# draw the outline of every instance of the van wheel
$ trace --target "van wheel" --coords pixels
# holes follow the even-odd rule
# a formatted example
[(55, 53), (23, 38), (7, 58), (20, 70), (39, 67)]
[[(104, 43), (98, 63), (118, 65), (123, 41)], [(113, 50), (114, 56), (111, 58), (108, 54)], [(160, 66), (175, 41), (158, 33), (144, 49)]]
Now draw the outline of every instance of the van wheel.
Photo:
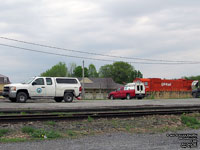
[(63, 98), (57, 97), (56, 97), (53, 99), (57, 102), (62, 102)]
[(17, 101), (16, 98), (10, 98), (8, 99), (12, 102), (16, 102)]
[(127, 94), (126, 97), (127, 100), (130, 100), (130, 94)]
[(69, 103), (70, 102), (74, 101), (73, 100), (73, 94), (71, 93), (65, 93), (64, 96), (64, 101)]
[(114, 96), (112, 94), (110, 97), (111, 100), (114, 100)]
[(17, 102), (20, 103), (25, 103), (27, 99), (27, 94), (24, 92), (19, 92), (17, 95)]

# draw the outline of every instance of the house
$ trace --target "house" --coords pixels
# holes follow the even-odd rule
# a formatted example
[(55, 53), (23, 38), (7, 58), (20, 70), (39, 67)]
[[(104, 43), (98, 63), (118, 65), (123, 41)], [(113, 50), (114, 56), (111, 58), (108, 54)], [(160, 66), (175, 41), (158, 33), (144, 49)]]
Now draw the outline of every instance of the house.
[[(123, 85), (115, 83), (112, 78), (84, 78), (84, 83), (85, 95), (85, 99), (106, 99), (108, 95), (108, 93), (114, 90), (115, 90), (120, 87), (123, 86)], [(82, 85), (83, 87), (83, 80), (82, 78), (78, 78)]]

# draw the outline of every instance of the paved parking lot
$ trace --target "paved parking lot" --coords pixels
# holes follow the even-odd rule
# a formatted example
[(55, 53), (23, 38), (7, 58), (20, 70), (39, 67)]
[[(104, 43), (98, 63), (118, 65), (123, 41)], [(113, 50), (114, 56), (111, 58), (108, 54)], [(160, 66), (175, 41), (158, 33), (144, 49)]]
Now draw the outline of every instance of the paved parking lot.
[(141, 106), (180, 106), (199, 105), (200, 107), (200, 99), (195, 99), (191, 98), (193, 99), (166, 99), (142, 100), (133, 99), (131, 100), (75, 100), (71, 103), (67, 103), (61, 102), (63, 103), (57, 103), (53, 100), (28, 100), (27, 103), (12, 103), (8, 100), (2, 99), (0, 99), (0, 110), (13, 109), (19, 109), (17, 110), (24, 109), (22, 110), (29, 109), (27, 110), (34, 109), (52, 109), (50, 110), (57, 109), (82, 109), (101, 108), (105, 108), (110, 107), (108, 108), (115, 107), (125, 107), (136, 106), (134, 107)]

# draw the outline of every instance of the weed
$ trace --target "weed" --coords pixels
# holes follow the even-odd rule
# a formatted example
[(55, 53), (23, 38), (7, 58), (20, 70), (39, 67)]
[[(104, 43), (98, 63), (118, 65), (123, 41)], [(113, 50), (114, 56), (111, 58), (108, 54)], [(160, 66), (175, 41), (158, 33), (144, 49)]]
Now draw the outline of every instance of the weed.
[(195, 118), (196, 117), (187, 116), (183, 114), (181, 117), (181, 119), (182, 123), (191, 128), (196, 129), (200, 128), (200, 121)]
[(1, 137), (0, 142), (4, 143), (17, 142), (24, 142), (28, 140), (25, 138), (10, 138), (12, 139), (6, 138), (2, 138)]
[(29, 126), (26, 126), (21, 129), (21, 131), (24, 133), (31, 134), (36, 130), (34, 128)]
[(126, 125), (125, 129), (127, 129), (125, 130), (129, 132), (131, 128), (131, 125)]
[(91, 122), (95, 120), (90, 116), (88, 116), (88, 122)]
[(19, 113), (22, 115), (26, 115), (28, 113), (24, 112)]
[(166, 132), (172, 129), (167, 126), (164, 127), (163, 126), (160, 130), (161, 134), (162, 133)]
[(111, 125), (115, 128), (117, 128), (119, 124), (116, 120), (112, 119), (111, 121)]
[(60, 133), (56, 131), (52, 130), (47, 132), (46, 133), (46, 137), (52, 139), (58, 138), (62, 137)]
[(54, 121), (48, 121), (44, 123), (47, 125), (55, 126), (56, 124), (56, 122)]
[(67, 132), (66, 132), (68, 136), (73, 137), (77, 136), (77, 133), (71, 130), (67, 130)]
[(0, 129), (0, 137), (4, 136), (5, 135), (9, 132), (9, 129)]
[(1, 112), (0, 111), (0, 115), (5, 115), (5, 113)]
[(52, 130), (48, 131), (46, 131), (43, 129), (37, 129), (30, 135), (34, 138), (51, 138), (49, 139), (57, 138), (61, 137), (61, 134), (58, 132)]

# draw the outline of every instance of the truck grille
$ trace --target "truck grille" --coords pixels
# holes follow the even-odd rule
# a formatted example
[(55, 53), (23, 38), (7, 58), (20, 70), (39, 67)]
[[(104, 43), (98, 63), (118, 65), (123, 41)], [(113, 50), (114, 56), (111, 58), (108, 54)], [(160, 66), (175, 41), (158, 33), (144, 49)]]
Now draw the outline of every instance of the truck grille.
[(4, 91), (2, 92), (9, 93), (9, 87), (4, 87)]

